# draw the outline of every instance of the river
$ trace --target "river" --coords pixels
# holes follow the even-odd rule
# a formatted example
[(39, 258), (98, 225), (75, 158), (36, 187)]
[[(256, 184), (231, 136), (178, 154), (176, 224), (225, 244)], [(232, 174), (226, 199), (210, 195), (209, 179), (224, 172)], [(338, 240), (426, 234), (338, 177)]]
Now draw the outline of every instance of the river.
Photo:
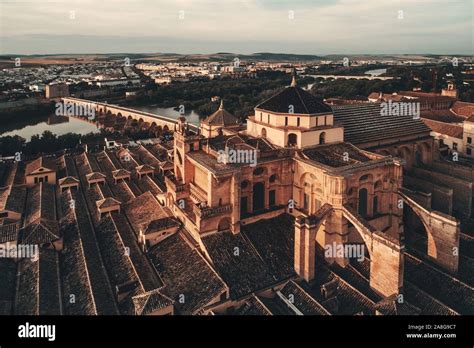
[(95, 133), (99, 133), (100, 131), (95, 124), (90, 123), (83, 120), (71, 117), (71, 118), (65, 116), (59, 117), (52, 115), (28, 121), (33, 124), (23, 126), (19, 126), (17, 129), (6, 131), (0, 130), (0, 136), (13, 136), (17, 135), (22, 137), (27, 141), (29, 141), (33, 135), (41, 134), (47, 130), (58, 136), (68, 133), (87, 134), (92, 132)]
[[(182, 115), (172, 107), (168, 108), (163, 108), (156, 105), (149, 105), (143, 106), (127, 106), (128, 108), (133, 109), (139, 110), (163, 116), (172, 118), (177, 119)], [(185, 114), (184, 115), (188, 123), (196, 125), (200, 125), (200, 119), (198, 114), (193, 111)]]
[[(7, 130), (0, 128), (0, 136), (13, 136), (17, 135), (22, 137), (29, 141), (33, 135), (39, 134), (40, 135), (46, 130), (50, 131), (57, 136), (63, 135), (67, 133), (87, 134), (92, 132), (95, 133), (99, 133), (100, 131), (95, 124), (87, 122), (83, 120), (72, 117), (58, 117), (54, 115), (48, 116), (47, 116), (26, 120), (28, 117), (25, 117), (25, 123), (17, 125), (19, 126), (13, 130), (11, 128)], [(143, 111), (172, 118), (177, 119), (182, 115), (173, 108), (163, 108), (156, 105), (141, 106), (126, 106), (129, 108)], [(193, 111), (190, 112), (184, 115), (184, 116), (190, 124), (199, 125), (200, 121), (199, 115)]]

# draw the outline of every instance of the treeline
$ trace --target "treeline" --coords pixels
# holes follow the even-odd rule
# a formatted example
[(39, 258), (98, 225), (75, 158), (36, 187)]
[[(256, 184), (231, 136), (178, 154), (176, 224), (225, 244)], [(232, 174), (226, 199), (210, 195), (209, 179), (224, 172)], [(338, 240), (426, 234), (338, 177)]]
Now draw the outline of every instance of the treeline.
[(75, 148), (78, 144), (90, 142), (98, 139), (104, 136), (105, 134), (90, 133), (85, 135), (82, 135), (74, 133), (68, 133), (63, 135), (57, 136), (50, 131), (44, 131), (42, 135), (33, 135), (28, 143), (24, 138), (17, 135), (0, 137), (0, 147), (1, 151), (0, 155), (4, 157), (10, 156), (14, 156), (17, 152), (21, 152), (22, 154), (27, 156), (34, 155), (41, 153), (52, 153), (64, 149), (68, 149)]
[(409, 90), (410, 82), (403, 78), (401, 79), (380, 81), (382, 80), (335, 80), (327, 82), (318, 80), (312, 87), (312, 93), (322, 98), (327, 98), (338, 97), (350, 99), (355, 98), (366, 98), (370, 93), (375, 92), (393, 93), (394, 91), (405, 90)]
[[(226, 110), (238, 117), (244, 118), (253, 112), (254, 107), (262, 101), (276, 93), (280, 89), (291, 84), (291, 76), (283, 72), (267, 71), (258, 72), (258, 78), (254, 79), (236, 79), (201, 81), (194, 81), (183, 83), (175, 83), (168, 85), (158, 87), (156, 91), (150, 96), (142, 96), (139, 102), (145, 104), (157, 104), (163, 107), (172, 107), (177, 108), (183, 104), (186, 112), (194, 111), (204, 118), (216, 111), (219, 106), (218, 102), (214, 103), (209, 99), (213, 96), (224, 97), (224, 102)], [(298, 84), (303, 87), (315, 80), (310, 77), (298, 79)]]

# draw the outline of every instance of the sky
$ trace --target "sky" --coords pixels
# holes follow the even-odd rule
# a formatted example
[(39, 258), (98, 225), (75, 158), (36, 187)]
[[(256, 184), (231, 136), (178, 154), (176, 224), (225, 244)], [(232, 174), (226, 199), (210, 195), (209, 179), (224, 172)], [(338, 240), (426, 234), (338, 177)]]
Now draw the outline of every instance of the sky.
[(222, 52), (243, 53), (267, 52), (323, 55), (328, 54), (384, 54), (425, 53), (455, 55), (460, 54), (474, 54), (474, 0), (0, 0), (0, 54), (114, 53), (211, 53)]

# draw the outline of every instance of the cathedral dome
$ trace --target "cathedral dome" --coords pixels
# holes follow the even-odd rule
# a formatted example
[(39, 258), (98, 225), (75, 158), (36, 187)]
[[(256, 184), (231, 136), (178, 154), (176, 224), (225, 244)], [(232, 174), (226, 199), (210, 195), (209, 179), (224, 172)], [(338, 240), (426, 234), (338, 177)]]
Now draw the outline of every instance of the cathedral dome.
[(310, 114), (331, 113), (332, 109), (319, 98), (297, 86), (295, 76), (293, 79), (291, 86), (287, 88), (266, 100), (257, 106), (256, 109), (267, 111), (273, 113), (281, 113), (286, 114), (290, 113), (299, 114)]

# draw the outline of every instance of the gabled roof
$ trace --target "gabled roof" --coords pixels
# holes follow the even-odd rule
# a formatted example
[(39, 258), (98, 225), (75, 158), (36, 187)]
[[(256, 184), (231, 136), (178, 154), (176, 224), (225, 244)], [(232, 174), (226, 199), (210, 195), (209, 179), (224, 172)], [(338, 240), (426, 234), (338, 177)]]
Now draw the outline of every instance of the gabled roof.
[(124, 169), (119, 169), (114, 171), (113, 170), (112, 174), (114, 178), (121, 177), (126, 177), (130, 176), (130, 172)]
[(289, 114), (291, 105), (294, 114), (308, 114), (331, 113), (332, 111), (330, 107), (317, 97), (297, 86), (295, 80), (294, 80), (291, 86), (286, 88), (285, 89), (256, 106), (256, 109), (279, 113)]
[(79, 180), (76, 178), (71, 176), (67, 176), (59, 180), (59, 185), (66, 185), (79, 184)]
[(99, 172), (93, 172), (86, 175), (86, 179), (89, 181), (105, 179), (106, 177), (105, 175)]
[(105, 198), (96, 202), (97, 206), (99, 209), (103, 208), (107, 208), (122, 204), (121, 203), (121, 202), (113, 198), (109, 197)]
[(40, 218), (32, 223), (25, 227), (23, 234), (22, 244), (39, 244), (50, 243), (60, 239), (60, 233), (58, 224), (56, 221)]
[(146, 164), (138, 166), (137, 165), (136, 169), (138, 173), (142, 173), (153, 172), (155, 168), (150, 165)]
[(163, 230), (172, 227), (179, 226), (179, 223), (174, 218), (170, 217), (165, 217), (163, 218), (154, 220), (149, 223), (146, 228), (144, 232), (145, 235)]
[(135, 309), (135, 315), (146, 315), (174, 304), (174, 301), (162, 293), (161, 294), (161, 289), (156, 289), (133, 297), (133, 302)]
[(55, 171), (56, 169), (56, 164), (54, 163), (54, 159), (50, 158), (45, 158), (42, 156), (26, 164), (25, 173), (26, 175), (30, 175), (39, 169), (42, 168), (46, 169), (46, 171)]
[(239, 124), (239, 119), (224, 109), (223, 102), (221, 100), (221, 104), (218, 110), (204, 120), (202, 122), (207, 125), (218, 126), (230, 126)]

